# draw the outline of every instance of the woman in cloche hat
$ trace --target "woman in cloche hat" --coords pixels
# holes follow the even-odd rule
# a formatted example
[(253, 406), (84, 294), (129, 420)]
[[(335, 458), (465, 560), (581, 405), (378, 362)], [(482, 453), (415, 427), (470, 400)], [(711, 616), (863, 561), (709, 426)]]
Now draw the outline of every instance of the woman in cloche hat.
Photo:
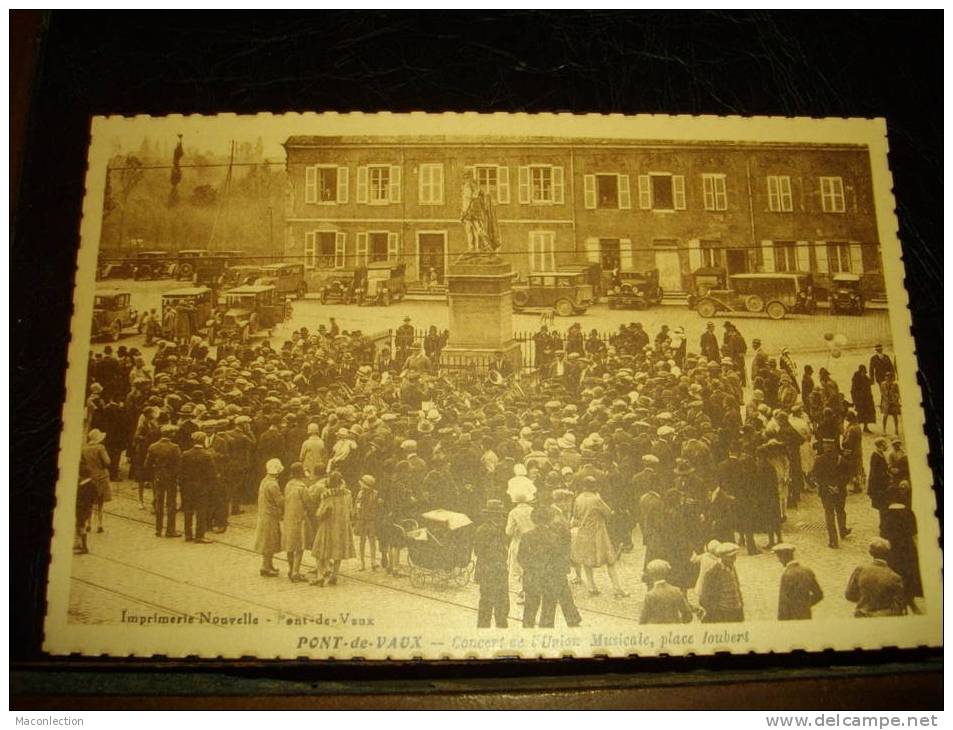
[(88, 433), (86, 445), (81, 450), (81, 472), (91, 479), (96, 489), (95, 513), (98, 533), (104, 532), (102, 511), (104, 501), (111, 501), (111, 490), (109, 476), (110, 459), (103, 443), (106, 436), (104, 432), (94, 428)]

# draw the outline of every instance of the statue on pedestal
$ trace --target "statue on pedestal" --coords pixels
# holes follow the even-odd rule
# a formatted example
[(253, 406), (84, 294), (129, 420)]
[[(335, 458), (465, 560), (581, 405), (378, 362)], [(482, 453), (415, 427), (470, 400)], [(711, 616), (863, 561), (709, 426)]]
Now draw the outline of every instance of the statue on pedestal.
[(487, 192), (478, 186), (472, 172), (469, 170), (464, 173), (462, 193), (461, 220), (464, 226), (467, 243), (467, 252), (458, 257), (457, 262), (464, 263), (496, 262), (501, 260), (496, 254), (502, 246), (502, 242), (491, 199)]

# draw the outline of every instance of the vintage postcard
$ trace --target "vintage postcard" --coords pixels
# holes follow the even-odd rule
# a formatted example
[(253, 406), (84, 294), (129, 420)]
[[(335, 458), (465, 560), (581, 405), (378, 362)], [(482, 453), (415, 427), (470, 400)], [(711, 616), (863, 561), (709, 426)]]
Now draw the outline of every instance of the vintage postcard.
[(941, 555), (883, 120), (416, 113), (94, 118), (77, 271), (44, 649), (53, 654), (344, 659), (642, 656), (941, 645)]

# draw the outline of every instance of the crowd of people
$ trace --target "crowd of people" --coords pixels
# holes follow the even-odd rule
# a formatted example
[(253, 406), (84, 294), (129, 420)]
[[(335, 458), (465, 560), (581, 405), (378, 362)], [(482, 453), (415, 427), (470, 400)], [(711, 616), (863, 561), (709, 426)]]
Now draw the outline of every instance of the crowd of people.
[[(845, 509), (848, 491), (866, 491), (880, 518), (880, 535), (869, 546), (874, 563), (857, 569), (845, 593), (859, 616), (900, 614), (917, 609), (920, 581), (907, 461), (900, 438), (886, 439), (888, 415), (898, 432), (899, 400), (893, 362), (878, 345), (868, 367), (859, 366), (846, 396), (825, 368), (799, 367), (787, 347), (774, 356), (726, 320), (721, 335), (711, 321), (693, 348), (683, 329), (664, 326), (653, 337), (635, 322), (606, 337), (574, 325), (563, 335), (544, 325), (533, 339), (533, 367), (522, 372), (502, 356), (487, 364), (488, 372), (448, 370), (440, 362), (448, 333), (432, 329), (421, 339), (406, 318), (393, 343), (375, 344), (359, 332), (342, 332), (334, 322), (313, 333), (302, 327), (276, 350), (267, 340), (210, 346), (195, 335), (187, 342), (156, 341), (155, 348), (106, 348), (90, 357), (85, 444), (81, 459), (76, 552), (85, 552), (91, 524), (104, 531), (102, 506), (123, 474), (138, 485), (140, 509), (154, 509), (156, 537), (177, 538), (201, 545), (250, 505), (257, 505), (255, 543), (263, 579), (278, 576), (274, 555), (287, 553), (289, 580), (334, 587), (342, 561), (359, 559), (360, 569), (383, 569), (397, 577), (408, 569), (406, 522), (435, 509), (468, 517), (480, 595), (478, 626), (506, 626), (512, 591), (523, 608), (523, 626), (552, 626), (558, 607), (568, 625), (580, 624), (573, 583), (595, 596), (605, 575), (618, 599), (630, 595), (615, 566), (644, 542), (643, 578), (649, 590), (640, 615), (645, 623), (743, 621), (745, 600), (733, 564), (738, 553), (774, 550), (783, 565), (778, 619), (806, 618), (823, 595), (812, 572), (794, 559), (795, 547), (782, 539), (787, 512), (805, 499), (820, 499), (832, 550), (851, 533)], [(885, 422), (867, 460), (862, 436), (875, 421), (873, 387), (879, 390)], [(310, 576), (302, 570), (303, 556), (310, 551), (318, 566)]]

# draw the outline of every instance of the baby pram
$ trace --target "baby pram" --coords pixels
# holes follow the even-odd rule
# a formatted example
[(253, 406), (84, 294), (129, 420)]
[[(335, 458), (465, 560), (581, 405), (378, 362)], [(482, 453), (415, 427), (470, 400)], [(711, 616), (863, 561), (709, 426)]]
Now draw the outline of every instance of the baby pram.
[(420, 515), (420, 523), (413, 520), (406, 520), (399, 524), (403, 531), (410, 565), (410, 583), (420, 589), (429, 583), (438, 588), (445, 588), (449, 586), (464, 587), (469, 583), (473, 572), (472, 551), (474, 526), (471, 520), (464, 514), (441, 509), (436, 509)]

